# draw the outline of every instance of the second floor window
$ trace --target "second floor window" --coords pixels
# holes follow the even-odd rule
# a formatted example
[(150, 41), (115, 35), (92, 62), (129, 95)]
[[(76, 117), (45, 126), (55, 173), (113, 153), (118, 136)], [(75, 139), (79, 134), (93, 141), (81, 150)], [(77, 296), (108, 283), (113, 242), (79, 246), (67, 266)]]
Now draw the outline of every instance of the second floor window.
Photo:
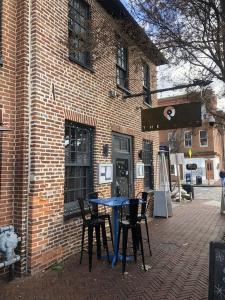
[(118, 86), (123, 88), (128, 89), (128, 50), (124, 46), (120, 44), (117, 49), (117, 64), (116, 69), (117, 75), (116, 73), (117, 79), (117, 84)]
[(143, 65), (143, 91), (148, 94), (144, 96), (144, 102), (150, 105), (151, 105), (151, 101), (150, 88), (150, 71), (149, 67), (145, 62)]
[(85, 66), (90, 66), (90, 54), (89, 43), (90, 37), (89, 32), (90, 22), (89, 18), (90, 12), (89, 5), (85, 2), (81, 0), (69, 0), (69, 18), (68, 22), (69, 32), (69, 54), (71, 59), (78, 62)]
[(189, 131), (185, 132), (184, 133), (184, 146), (187, 147), (192, 147), (192, 133)]
[(202, 130), (199, 132), (200, 146), (205, 147), (209, 146), (208, 145), (208, 139), (207, 132), (204, 130)]

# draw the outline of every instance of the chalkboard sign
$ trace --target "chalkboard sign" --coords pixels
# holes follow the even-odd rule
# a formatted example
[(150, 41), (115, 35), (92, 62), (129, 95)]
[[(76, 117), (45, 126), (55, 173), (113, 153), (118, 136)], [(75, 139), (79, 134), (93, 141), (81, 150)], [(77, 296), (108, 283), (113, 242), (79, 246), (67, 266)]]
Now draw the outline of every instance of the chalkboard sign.
[(197, 168), (197, 164), (187, 164), (186, 167), (187, 170), (196, 170)]
[(210, 250), (209, 269), (209, 284), (208, 299), (211, 300), (225, 300), (225, 242), (219, 241), (221, 242), (211, 242), (210, 245)]

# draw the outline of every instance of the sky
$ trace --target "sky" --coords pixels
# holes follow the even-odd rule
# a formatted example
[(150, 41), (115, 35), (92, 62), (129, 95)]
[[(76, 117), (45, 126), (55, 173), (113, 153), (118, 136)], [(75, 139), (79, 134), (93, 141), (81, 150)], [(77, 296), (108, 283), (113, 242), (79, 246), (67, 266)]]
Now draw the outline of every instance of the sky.
[[(170, 87), (172, 87), (176, 85), (188, 83), (186, 78), (186, 74), (189, 70), (188, 65), (184, 65), (176, 67), (166, 65), (164, 66), (160, 66), (158, 69), (158, 89)], [(214, 91), (217, 97), (218, 109), (221, 109), (225, 111), (225, 98), (223, 94), (224, 83), (220, 81), (216, 80), (214, 80), (212, 84), (210, 86)], [(172, 96), (184, 94), (187, 92), (185, 89), (181, 89), (183, 90), (179, 90), (173, 91), (160, 93), (158, 94), (158, 98), (162, 98)], [(127, 8), (129, 10), (128, 0), (121, 0), (121, 1)]]
[[(176, 66), (163, 65), (165, 66), (162, 66), (158, 67), (158, 88), (165, 88), (182, 84), (188, 83), (188, 81), (186, 77), (186, 73), (189, 71), (188, 65), (184, 65), (175, 67)], [(212, 84), (209, 85), (214, 91), (217, 97), (218, 110), (219, 109), (221, 109), (225, 111), (225, 99), (223, 95), (224, 85), (225, 84), (221, 81), (214, 79), (212, 83)], [(186, 89), (182, 89), (182, 90), (173, 91), (161, 93), (158, 94), (158, 98), (163, 98), (178, 95), (184, 94), (188, 91)]]

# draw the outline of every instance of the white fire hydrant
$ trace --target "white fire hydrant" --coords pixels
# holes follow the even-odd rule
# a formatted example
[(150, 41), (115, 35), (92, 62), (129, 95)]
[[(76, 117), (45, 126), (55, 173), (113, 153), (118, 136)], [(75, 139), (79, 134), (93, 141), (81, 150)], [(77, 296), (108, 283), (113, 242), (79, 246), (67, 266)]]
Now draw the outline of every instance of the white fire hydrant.
[(0, 268), (4, 267), (9, 266), (20, 260), (20, 256), (15, 254), (15, 252), (14, 251), (17, 246), (19, 241), (21, 241), (21, 238), (16, 235), (18, 234), (16, 234), (13, 226), (8, 226), (6, 227), (0, 227), (0, 253), (2, 253), (4, 258), (3, 262), (0, 262)]

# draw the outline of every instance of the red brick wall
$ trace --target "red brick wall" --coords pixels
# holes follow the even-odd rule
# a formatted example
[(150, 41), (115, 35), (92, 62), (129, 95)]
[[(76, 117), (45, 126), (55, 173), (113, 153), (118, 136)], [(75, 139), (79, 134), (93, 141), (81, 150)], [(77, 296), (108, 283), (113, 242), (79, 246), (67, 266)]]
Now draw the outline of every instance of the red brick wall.
[[(0, 67), (0, 107), (3, 112), (3, 123), (8, 127), (12, 129), (14, 128), (15, 116), (15, 90), (16, 82), (15, 78), (16, 70), (15, 60), (16, 48), (15, 41), (16, 25), (14, 21), (16, 17), (16, 1), (5, 1), (2, 13), (3, 18), (2, 21), (2, 55), (4, 63), (4, 67)], [(0, 143), (1, 155), (0, 159), (1, 163), (1, 174), (0, 179), (1, 185), (0, 218), (0, 226), (6, 225), (12, 223), (12, 218), (13, 204), (12, 200), (14, 196), (13, 189), (14, 178), (13, 174), (14, 170), (14, 163), (15, 159), (14, 155), (15, 151), (14, 138), (14, 131), (8, 132), (0, 132)]]
[[(68, 58), (67, 38), (68, 34), (68, 1), (32, 1), (31, 19), (29, 24), (29, 11), (28, 0), (15, 1), (15, 12), (10, 2), (10, 19), (5, 18), (5, 26), (10, 32), (4, 36), (5, 52), (8, 44), (6, 39), (11, 39), (13, 55), (7, 54), (12, 61), (12, 69), (8, 72), (7, 65), (0, 70), (2, 77), (6, 82), (0, 88), (9, 92), (5, 109), (9, 105), (8, 119), (15, 130), (11, 134), (7, 134), (7, 142), (11, 136), (11, 141), (4, 144), (2, 168), (5, 172), (4, 178), (8, 178), (4, 188), (5, 200), (0, 216), (1, 224), (4, 225), (12, 220), (12, 204), (14, 200), (14, 221), (22, 237), (21, 251), (23, 260), (22, 270), (24, 270), (27, 256), (29, 272), (36, 272), (48, 266), (56, 260), (64, 258), (80, 250), (81, 218), (73, 218), (68, 221), (64, 221), (64, 129), (66, 119), (90, 125), (95, 126), (94, 159), (94, 189), (104, 192), (105, 196), (111, 196), (111, 184), (98, 185), (97, 176), (97, 164), (101, 162), (111, 162), (111, 149), (112, 132), (117, 132), (133, 136), (133, 153), (134, 165), (138, 160), (138, 153), (142, 148), (143, 139), (153, 140), (154, 150), (154, 162), (158, 148), (158, 133), (141, 133), (141, 114), (140, 107), (144, 107), (142, 97), (129, 99), (125, 101), (122, 98), (123, 92), (116, 87), (116, 54), (106, 52), (106, 47), (102, 47), (102, 57), (94, 63), (92, 72), (72, 62)], [(133, 93), (142, 91), (142, 79), (141, 68), (136, 66), (130, 54), (129, 69), (129, 79), (130, 89)], [(105, 21), (114, 22), (96, 1), (90, 1), (92, 9), (92, 18), (97, 22)], [(151, 88), (156, 89), (156, 67), (149, 61), (151, 69)], [(134, 194), (143, 189), (143, 179), (134, 180)], [(102, 145), (106, 143), (110, 145), (109, 158), (102, 158)], [(119, 96), (113, 99), (108, 97), (108, 90), (116, 90)], [(18, 23), (16, 35), (13, 21), (17, 18)], [(9, 1), (5, 1), (4, 9), (9, 11)], [(115, 39), (114, 30), (108, 33)], [(5, 211), (8, 211), (8, 220), (5, 219)], [(31, 35), (29, 48), (29, 25)], [(26, 232), (30, 233), (26, 241)], [(16, 38), (17, 48), (13, 42)], [(152, 102), (157, 105), (155, 97)], [(12, 26), (6, 26), (9, 21)], [(16, 133), (14, 142), (13, 133)], [(14, 189), (15, 195), (11, 194)]]
[(28, 0), (13, 1), (5, 0), (2, 6), (2, 49), (3, 67), (0, 68), (0, 96), (1, 100), (0, 104), (3, 111), (3, 120), (12, 131), (0, 133), (1, 145), (1, 190), (0, 213), (0, 226), (13, 224), (22, 238), (20, 245), (21, 262), (20, 267), (23, 272), (26, 267), (26, 232), (27, 228), (26, 224), (28, 220), (27, 215), (28, 195), (27, 191), (28, 185), (28, 139), (29, 135), (28, 118), (29, 105), (28, 104), (28, 68), (29, 64), (28, 47), (28, 19), (29, 15), (28, 4)]

